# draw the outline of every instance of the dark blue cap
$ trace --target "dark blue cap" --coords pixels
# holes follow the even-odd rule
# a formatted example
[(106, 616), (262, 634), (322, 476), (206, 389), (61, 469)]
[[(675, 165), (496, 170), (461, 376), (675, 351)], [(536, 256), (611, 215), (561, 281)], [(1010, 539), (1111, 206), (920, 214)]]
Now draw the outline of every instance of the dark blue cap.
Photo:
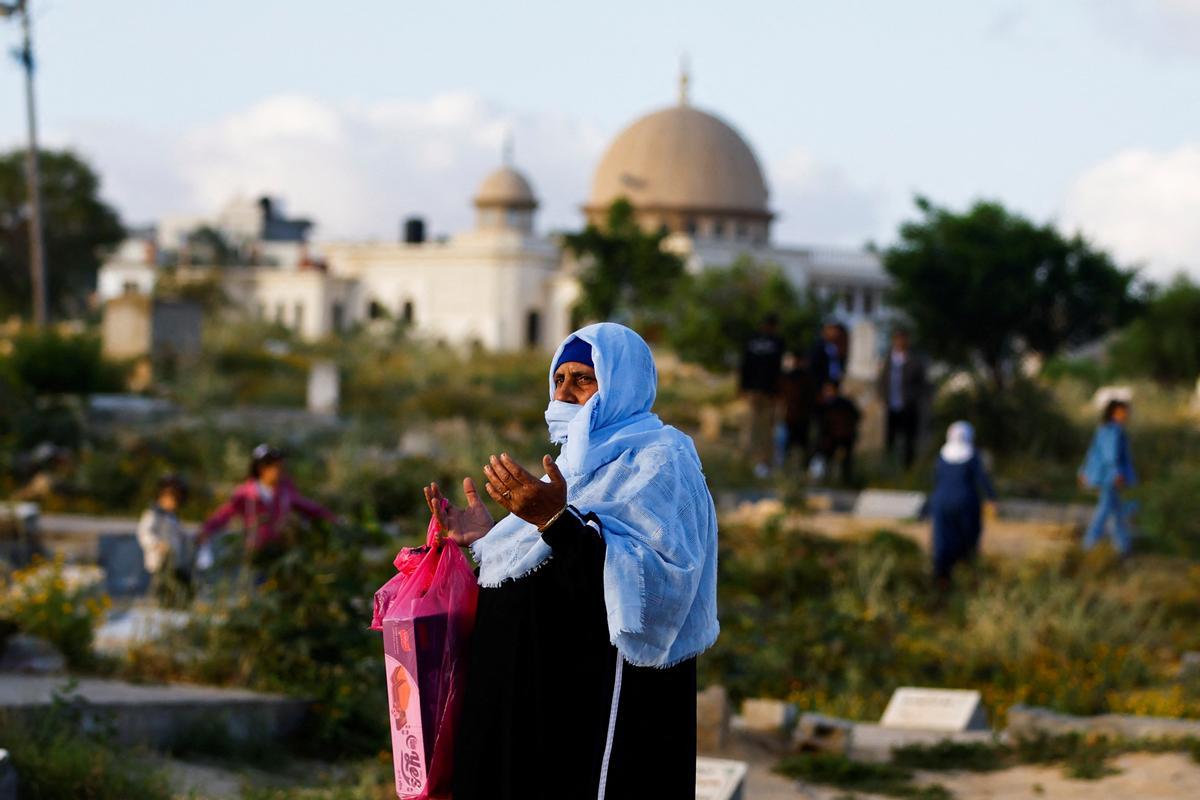
[(565, 362), (576, 362), (584, 364), (588, 366), (594, 367), (592, 356), (592, 348), (590, 344), (577, 337), (569, 341), (564, 347), (561, 355), (554, 366), (554, 371)]

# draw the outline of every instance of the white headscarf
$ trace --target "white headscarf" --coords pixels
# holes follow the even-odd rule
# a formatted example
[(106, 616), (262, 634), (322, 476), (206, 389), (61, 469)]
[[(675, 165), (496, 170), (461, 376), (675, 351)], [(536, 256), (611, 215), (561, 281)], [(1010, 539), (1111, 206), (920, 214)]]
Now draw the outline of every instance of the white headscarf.
[(965, 421), (957, 421), (949, 426), (946, 442), (940, 450), (940, 454), (943, 460), (951, 464), (957, 464), (967, 462), (974, 454), (974, 430), (972, 425)]
[[(715, 509), (691, 438), (664, 423), (651, 410), (656, 395), (657, 373), (649, 347), (635, 331), (616, 323), (601, 323), (578, 330), (566, 339), (552, 358), (548, 387), (553, 401), (553, 369), (567, 343), (576, 337), (591, 345), (598, 391), (570, 418), (562, 451), (556, 462), (568, 483), (568, 500), (583, 513), (596, 513), (606, 545), (603, 583), (610, 639), (627, 661), (638, 666), (667, 667), (696, 655), (715, 643), (719, 630), (716, 605), (717, 526)], [(551, 556), (551, 549), (533, 525), (510, 513), (471, 546), (480, 566), (479, 585), (491, 587), (528, 574)]]

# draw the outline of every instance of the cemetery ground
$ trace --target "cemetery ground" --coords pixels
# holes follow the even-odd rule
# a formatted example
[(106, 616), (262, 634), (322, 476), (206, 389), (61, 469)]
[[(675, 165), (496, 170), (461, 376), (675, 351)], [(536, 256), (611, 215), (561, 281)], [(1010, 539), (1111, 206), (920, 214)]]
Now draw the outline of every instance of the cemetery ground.
[[(310, 713), (297, 736), (239, 740), (217, 725), (197, 724), (157, 749), (122, 745), (103, 724), (81, 733), (71, 691), (35, 724), (6, 716), (0, 734), (19, 773), (39, 782), (29, 797), (113, 797), (381, 798), (393, 796), (379, 639), (367, 630), (372, 590), (385, 581), (396, 549), (422, 539), (426, 520), (418, 487), (432, 478), (451, 486), (500, 449), (530, 461), (544, 451), (544, 367), (542, 355), (485, 357), (401, 341), (385, 347), (362, 342), (335, 351), (272, 338), (261, 331), (218, 331), (204, 362), (166, 379), (168, 411), (113, 420), (66, 396), (44, 398), (4, 423), (2, 494), (36, 500), (44, 511), (130, 517), (149, 503), (157, 476), (168, 469), (185, 472), (194, 487), (183, 517), (198, 520), (243, 473), (250, 447), (265, 438), (286, 446), (296, 483), (351, 521), (335, 528), (296, 528), (293, 547), (253, 590), (205, 591), (184, 609), (188, 621), (119, 652), (92, 646), (99, 627), (132, 601), (109, 598), (98, 584), (77, 578), (95, 549), (62, 546), (63, 556), (4, 578), (0, 636), (18, 631), (50, 642), (63, 654), (69, 675), (245, 688), (305, 699)], [(1200, 720), (1200, 677), (1186, 655), (1200, 650), (1200, 514), (1200, 438), (1186, 395), (1138, 386), (1132, 438), (1144, 483), (1137, 554), (1121, 563), (1104, 547), (1086, 556), (1077, 551), (1078, 524), (1065, 515), (1046, 521), (1003, 513), (985, 532), (983, 560), (960, 573), (949, 593), (935, 593), (928, 578), (926, 524), (843, 514), (794, 477), (759, 482), (737, 454), (738, 407), (732, 381), (663, 358), (659, 409), (666, 420), (696, 435), (714, 495), (724, 496), (720, 551), (721, 640), (700, 661), (702, 687), (724, 686), (732, 709), (751, 698), (774, 698), (797, 709), (849, 720), (877, 721), (897, 686), (978, 689), (995, 730), (1005, 731), (1012, 707), (1035, 706), (1081, 716), (1120, 713)], [(1193, 741), (1079, 735), (1000, 740), (973, 748), (912, 750), (884, 763), (854, 761), (834, 751), (793, 752), (790, 735), (748, 736), (738, 731), (715, 754), (746, 759), (752, 764), (745, 798), (926, 797), (1193, 797), (1200, 780)], [(1017, 414), (1000, 436), (979, 423), (1002, 497), (1038, 498), (1054, 506), (1092, 501), (1074, 486), (1074, 472), (1095, 419), (1085, 379), (1045, 375), (1000, 400), (947, 392), (939, 399), (935, 428), (963, 415)], [(332, 359), (342, 376), (340, 416), (310, 414), (303, 409), (307, 366)], [(905, 473), (866, 457), (861, 480), (875, 486), (925, 490), (929, 459)], [(39, 463), (32, 452), (42, 440), (55, 442), (56, 455)], [(739, 506), (738, 497), (765, 496), (769, 501)]]

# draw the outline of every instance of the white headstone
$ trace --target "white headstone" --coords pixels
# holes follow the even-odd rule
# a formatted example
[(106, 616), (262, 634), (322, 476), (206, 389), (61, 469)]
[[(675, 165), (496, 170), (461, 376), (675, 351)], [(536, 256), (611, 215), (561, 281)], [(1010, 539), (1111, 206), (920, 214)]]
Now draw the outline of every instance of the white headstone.
[(879, 490), (864, 490), (859, 494), (854, 507), (854, 516), (862, 518), (895, 519), (909, 519), (917, 517), (925, 500), (925, 494), (918, 492)]
[(316, 414), (337, 415), (339, 406), (340, 383), (338, 370), (336, 364), (330, 361), (319, 361), (312, 364), (309, 375), (307, 395), (307, 406), (309, 411)]
[(748, 766), (746, 762), (724, 759), (698, 757), (697, 762), (695, 800), (744, 800), (743, 792)]
[(987, 729), (987, 720), (979, 692), (971, 690), (935, 689), (926, 688), (902, 687), (894, 692), (881, 720), (881, 726), (887, 728), (952, 732)]

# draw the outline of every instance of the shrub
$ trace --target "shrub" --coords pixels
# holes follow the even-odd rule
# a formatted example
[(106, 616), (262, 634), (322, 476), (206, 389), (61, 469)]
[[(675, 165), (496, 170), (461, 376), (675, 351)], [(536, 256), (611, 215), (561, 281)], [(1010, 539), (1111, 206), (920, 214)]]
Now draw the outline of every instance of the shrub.
[(13, 348), (9, 358), (12, 371), (23, 384), (36, 394), (86, 394), (105, 391), (119, 391), (124, 383), (120, 368), (103, 361), (100, 340), (93, 336), (73, 336), (60, 334), (52, 328), (22, 333), (13, 340)]
[(62, 653), (70, 666), (76, 668), (88, 665), (92, 659), (91, 648), (95, 627), (111, 603), (106, 595), (97, 595), (89, 589), (71, 586), (64, 577), (62, 555), (47, 563), (38, 556), (30, 567), (14, 572), (7, 581), (0, 580), (0, 616), (13, 622), (19, 631), (48, 640)]
[(1147, 549), (1168, 555), (1200, 558), (1200, 505), (1200, 464), (1179, 464), (1173, 472), (1139, 488), (1136, 493), (1143, 506), (1136, 518), (1139, 532), (1144, 535)]
[(363, 558), (363, 548), (379, 542), (359, 528), (320, 526), (293, 528), (291, 547), (263, 570), (261, 586), (245, 586), (225, 594), (211, 605), (201, 604), (194, 608), (195, 621), (189, 628), (162, 641), (133, 650), (123, 668), (125, 676), (157, 679), (182, 678), (205, 683), (231, 684), (303, 697), (312, 701), (312, 717), (297, 745), (306, 752), (318, 752), (324, 757), (377, 751), (387, 740), (386, 692), (382, 669), (382, 646), (377, 633), (368, 630), (373, 592), (389, 575), (390, 564), (371, 569)]

